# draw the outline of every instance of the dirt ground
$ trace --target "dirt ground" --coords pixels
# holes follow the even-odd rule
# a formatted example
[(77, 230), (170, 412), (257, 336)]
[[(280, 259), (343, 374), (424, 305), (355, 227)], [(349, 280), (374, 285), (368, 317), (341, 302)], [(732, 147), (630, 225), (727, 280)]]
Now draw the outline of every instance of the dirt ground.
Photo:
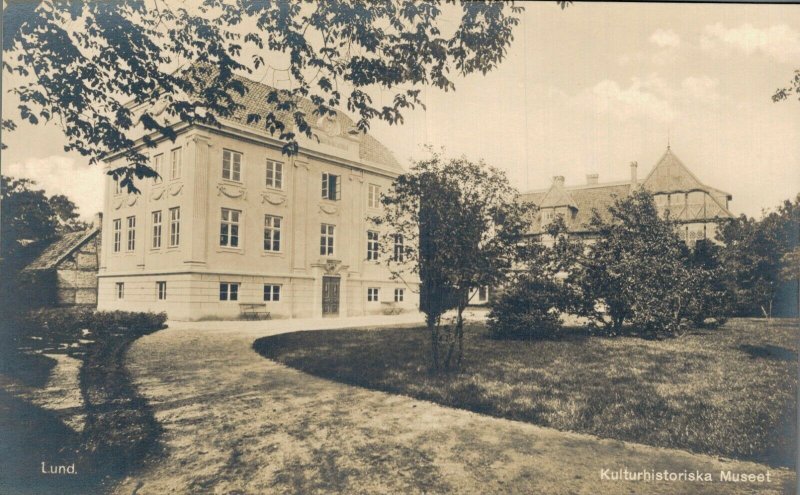
[[(794, 493), (794, 472), (769, 469), (771, 483), (734, 483), (718, 481), (722, 470), (766, 475), (768, 467), (758, 464), (732, 461), (553, 430), (444, 407), (422, 401), (349, 386), (310, 376), (260, 357), (251, 348), (254, 338), (281, 331), (195, 330), (188, 324), (140, 338), (128, 353), (128, 364), (141, 393), (151, 402), (164, 429), (165, 456), (124, 481), (117, 489), (118, 494), (213, 493), (535, 493), (544, 494), (699, 493)], [(637, 471), (712, 472), (713, 482), (601, 481), (601, 469)]]

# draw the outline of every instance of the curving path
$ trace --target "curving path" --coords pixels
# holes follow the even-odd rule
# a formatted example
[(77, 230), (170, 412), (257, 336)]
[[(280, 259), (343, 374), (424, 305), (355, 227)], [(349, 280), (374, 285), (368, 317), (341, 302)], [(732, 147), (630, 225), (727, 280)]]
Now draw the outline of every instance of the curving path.
[[(770, 470), (771, 483), (749, 484), (710, 482), (621, 482), (600, 480), (600, 469), (667, 469), (673, 472), (711, 472), (716, 481), (721, 470), (766, 474), (768, 467), (752, 463), (724, 461), (711, 457), (564, 432), (439, 406), (428, 402), (344, 385), (305, 374), (261, 357), (250, 348), (256, 338), (289, 330), (375, 325), (370, 318), (308, 321), (172, 323), (169, 329), (139, 339), (128, 353), (129, 367), (142, 394), (149, 399), (164, 430), (165, 456), (116, 488), (119, 494), (215, 493), (236, 494), (288, 493), (306, 494), (323, 493), (533, 493), (537, 494), (712, 493), (794, 493), (794, 472)], [(419, 322), (418, 315), (396, 317), (393, 324)]]

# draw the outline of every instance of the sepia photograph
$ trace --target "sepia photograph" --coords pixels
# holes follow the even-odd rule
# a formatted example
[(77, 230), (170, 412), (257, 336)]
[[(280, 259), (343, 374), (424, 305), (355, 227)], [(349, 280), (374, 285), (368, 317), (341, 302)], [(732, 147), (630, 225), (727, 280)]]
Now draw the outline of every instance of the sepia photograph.
[(747, 2), (645, 2), (422, 0), (3, 0), (0, 158), (0, 495), (310, 494), (797, 495), (800, 322), (800, 4)]

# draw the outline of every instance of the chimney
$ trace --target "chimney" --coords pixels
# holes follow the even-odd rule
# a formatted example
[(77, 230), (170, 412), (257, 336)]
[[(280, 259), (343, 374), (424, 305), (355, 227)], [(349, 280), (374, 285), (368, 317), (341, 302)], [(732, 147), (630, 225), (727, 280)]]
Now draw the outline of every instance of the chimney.
[(564, 186), (565, 180), (564, 176), (554, 176), (553, 179), (553, 185), (557, 185)]
[(630, 163), (630, 168), (631, 184), (637, 187), (638, 183), (638, 164), (635, 160)]
[(94, 215), (93, 219), (92, 224), (91, 223), (92, 228), (101, 229), (102, 227), (102, 219), (103, 215), (102, 212), (99, 212)]
[(593, 173), (591, 174), (587, 174), (586, 177), (586, 184), (589, 185), (594, 185), (598, 184), (599, 178), (599, 174), (597, 173)]

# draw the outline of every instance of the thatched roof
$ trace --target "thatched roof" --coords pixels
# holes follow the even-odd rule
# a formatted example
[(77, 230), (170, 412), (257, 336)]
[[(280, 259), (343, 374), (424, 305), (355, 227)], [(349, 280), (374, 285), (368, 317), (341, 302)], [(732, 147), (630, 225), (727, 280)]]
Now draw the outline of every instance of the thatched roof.
[(27, 266), (23, 271), (48, 270), (57, 268), (58, 264), (92, 238), (99, 232), (99, 228), (93, 227), (85, 230), (63, 234), (57, 238), (48, 246), (44, 249), (42, 253)]

